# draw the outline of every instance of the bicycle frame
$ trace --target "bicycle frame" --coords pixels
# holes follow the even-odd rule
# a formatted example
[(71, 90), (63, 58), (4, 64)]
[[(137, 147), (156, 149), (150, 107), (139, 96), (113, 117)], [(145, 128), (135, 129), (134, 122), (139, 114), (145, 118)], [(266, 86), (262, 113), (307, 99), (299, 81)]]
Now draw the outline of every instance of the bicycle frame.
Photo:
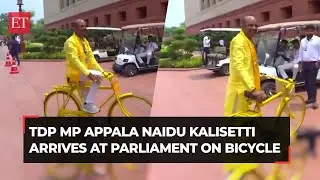
[[(267, 76), (263, 76), (268, 79), (273, 79), (277, 82), (282, 83), (280, 84), (285, 84), (284, 88), (279, 92), (277, 94), (273, 95), (267, 99), (260, 103), (255, 103), (255, 106), (253, 110), (249, 110), (248, 112), (241, 112), (231, 115), (231, 117), (237, 116), (239, 115), (249, 117), (261, 117), (262, 115), (261, 108), (273, 101), (279, 98), (281, 98), (280, 105), (279, 103), (277, 110), (276, 115), (278, 118), (281, 114), (285, 106), (290, 99), (289, 95), (295, 87), (293, 80), (285, 80), (275, 77)], [(249, 100), (248, 98), (249, 103), (252, 104), (254, 100)]]
[[(63, 100), (63, 104), (62, 109), (58, 110), (64, 114), (71, 114), (79, 116), (90, 116), (91, 114), (82, 111), (68, 110), (65, 109), (71, 97), (75, 100), (77, 104), (82, 104), (82, 94), (80, 90), (82, 88), (77, 84), (71, 84), (67, 85), (59, 85), (54, 87), (54, 92), (60, 91), (65, 92), (68, 96), (67, 100)], [(120, 104), (120, 99), (127, 96), (130, 96), (134, 93), (130, 93), (120, 94), (120, 89), (118, 80), (115, 78), (114, 74), (110, 73), (104, 73), (104, 79), (110, 80), (109, 81), (111, 85), (112, 86), (101, 86), (100, 85), (99, 90), (106, 91), (113, 91), (113, 92), (110, 96), (105, 99), (99, 107), (101, 110), (114, 96), (114, 101), (118, 101), (121, 110), (125, 115), (129, 116), (131, 115), (123, 106), (121, 102)], [(75, 91), (79, 94), (80, 98), (80, 99), (75, 95)], [(91, 87), (87, 85), (83, 87), (85, 88), (89, 88)], [(47, 96), (51, 93), (48, 93), (44, 96)]]
[(256, 107), (259, 112), (260, 112), (262, 107), (277, 99), (282, 97), (282, 98), (278, 107), (276, 114), (276, 116), (280, 116), (283, 108), (287, 103), (290, 100), (289, 95), (295, 87), (295, 85), (293, 81), (291, 80), (284, 80), (279, 78), (267, 76), (266, 77), (270, 79), (274, 79), (276, 81), (280, 82), (281, 84), (285, 84), (285, 88), (280, 92), (279, 92), (267, 99), (261, 103), (256, 104)]

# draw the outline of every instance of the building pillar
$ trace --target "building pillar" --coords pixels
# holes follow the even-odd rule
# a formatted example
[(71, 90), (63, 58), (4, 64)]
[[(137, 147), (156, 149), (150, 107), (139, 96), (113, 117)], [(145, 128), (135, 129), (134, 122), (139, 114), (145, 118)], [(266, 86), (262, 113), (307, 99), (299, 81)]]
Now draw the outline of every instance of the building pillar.
[(199, 0), (201, 10), (203, 10), (205, 8), (204, 5), (204, 0)]
[(204, 0), (204, 9), (208, 8), (209, 7), (209, 3), (208, 0)]
[(210, 6), (212, 6), (216, 4), (216, 0), (210, 0)]

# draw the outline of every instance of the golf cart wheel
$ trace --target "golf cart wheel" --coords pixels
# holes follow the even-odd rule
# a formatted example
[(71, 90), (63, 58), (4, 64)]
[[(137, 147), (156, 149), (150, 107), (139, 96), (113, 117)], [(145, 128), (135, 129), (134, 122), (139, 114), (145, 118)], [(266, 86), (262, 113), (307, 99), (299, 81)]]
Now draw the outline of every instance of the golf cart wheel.
[(229, 64), (224, 64), (226, 65), (221, 66), (220, 71), (219, 69), (220, 74), (225, 75), (229, 75)]
[(263, 83), (262, 81), (261, 89), (264, 91), (268, 98), (276, 94), (276, 83), (273, 81), (264, 81)]
[(97, 61), (100, 61), (100, 56), (98, 55), (94, 55), (94, 56)]
[(129, 64), (125, 66), (123, 71), (124, 75), (125, 75), (129, 77), (135, 76), (138, 72), (138, 68), (133, 64)]

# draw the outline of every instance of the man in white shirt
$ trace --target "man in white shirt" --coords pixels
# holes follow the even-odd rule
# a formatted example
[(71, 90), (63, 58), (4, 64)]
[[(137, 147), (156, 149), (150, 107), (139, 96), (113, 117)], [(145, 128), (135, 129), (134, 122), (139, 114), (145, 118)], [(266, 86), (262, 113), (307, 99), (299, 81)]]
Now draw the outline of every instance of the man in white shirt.
[(223, 47), (225, 46), (224, 40), (220, 39), (222, 40), (219, 40), (219, 45)]
[(205, 65), (204, 63), (205, 67), (207, 64), (207, 55), (210, 54), (210, 41), (211, 41), (208, 36), (205, 36), (203, 39), (203, 47), (204, 57), (205, 63), (204, 61)]
[(306, 37), (301, 40), (301, 44), (300, 45), (298, 62), (302, 65), (302, 70), (304, 75), (307, 92), (308, 96), (308, 100), (306, 102), (307, 105), (312, 105), (313, 110), (318, 108), (316, 101), (317, 92), (316, 81), (316, 80), (319, 68), (320, 56), (320, 39), (318, 36), (314, 35), (316, 30), (315, 26), (311, 25), (307, 25), (305, 29), (306, 33)]
[(147, 50), (147, 51), (143, 53), (137, 54), (137, 58), (139, 62), (143, 65), (144, 65), (142, 58), (145, 57), (147, 57), (147, 61), (146, 65), (148, 66), (152, 57), (154, 53), (155, 52), (159, 50), (158, 46), (153, 40), (153, 36), (151, 35), (148, 36), (148, 41), (149, 41), (146, 48)]
[(289, 78), (285, 71), (288, 70), (293, 70), (293, 74), (292, 79), (295, 80), (297, 75), (299, 71), (299, 65), (297, 61), (298, 61), (299, 51), (300, 45), (300, 41), (301, 40), (295, 39), (291, 42), (293, 46), (293, 49), (289, 51), (289, 50), (286, 51), (286, 55), (288, 59), (288, 61), (285, 61), (284, 64), (278, 66), (278, 71), (282, 78), (287, 79)]

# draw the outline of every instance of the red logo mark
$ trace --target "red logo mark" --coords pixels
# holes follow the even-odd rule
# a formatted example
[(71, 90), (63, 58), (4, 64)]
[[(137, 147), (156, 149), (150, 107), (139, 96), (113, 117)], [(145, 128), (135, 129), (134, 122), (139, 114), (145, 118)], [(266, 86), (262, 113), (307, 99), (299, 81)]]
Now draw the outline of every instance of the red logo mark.
[(8, 17), (9, 22), (8, 25), (9, 33), (14, 34), (28, 34), (30, 33), (31, 21), (31, 13), (29, 12), (9, 12)]
[(25, 124), (26, 118), (29, 118), (35, 118), (33, 119), (38, 118), (40, 117), (36, 115), (24, 115), (22, 118), (22, 126), (23, 134), (24, 134), (26, 129), (25, 125), (26, 123)]

